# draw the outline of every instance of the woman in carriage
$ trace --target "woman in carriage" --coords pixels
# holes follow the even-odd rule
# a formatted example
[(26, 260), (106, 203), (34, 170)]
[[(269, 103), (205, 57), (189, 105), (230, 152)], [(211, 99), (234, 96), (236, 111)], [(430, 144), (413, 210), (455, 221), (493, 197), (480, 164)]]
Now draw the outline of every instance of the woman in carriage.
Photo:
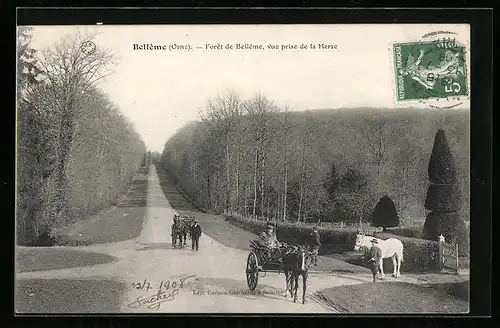
[(268, 223), (266, 231), (263, 231), (259, 236), (259, 243), (267, 249), (267, 254), (263, 254), (266, 258), (267, 261), (274, 260), (281, 261), (282, 254), (280, 249), (283, 245), (283, 243), (279, 242), (276, 235), (273, 223)]

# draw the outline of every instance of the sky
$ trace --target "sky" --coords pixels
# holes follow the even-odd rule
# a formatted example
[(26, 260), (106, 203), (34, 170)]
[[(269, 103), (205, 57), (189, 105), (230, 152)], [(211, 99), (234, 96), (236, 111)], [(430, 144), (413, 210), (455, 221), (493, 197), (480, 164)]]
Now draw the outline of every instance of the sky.
[[(36, 50), (50, 47), (67, 35), (77, 31), (100, 32), (94, 41), (97, 47), (108, 48), (120, 58), (119, 64), (114, 68), (114, 74), (99, 82), (99, 86), (131, 121), (150, 150), (162, 152), (168, 138), (190, 121), (199, 120), (199, 110), (205, 106), (208, 100), (231, 89), (243, 99), (251, 99), (258, 91), (275, 102), (279, 107), (288, 106), (292, 110), (353, 108), (366, 107), (397, 108), (420, 107), (425, 105), (418, 103), (397, 103), (396, 97), (394, 65), (391, 44), (418, 41), (427, 33), (441, 30), (457, 32), (455, 36), (462, 44), (470, 45), (470, 31), (468, 25), (441, 24), (437, 25), (384, 24), (374, 25), (353, 24), (349, 25), (156, 25), (34, 26), (32, 45)], [(145, 44), (165, 46), (166, 50), (133, 50)], [(262, 45), (263, 49), (236, 49), (236, 44)], [(455, 108), (470, 108), (469, 99), (464, 99), (463, 104)], [(297, 45), (297, 49), (282, 49), (282, 45)], [(318, 44), (330, 45), (330, 49), (319, 49)], [(278, 45), (278, 50), (268, 49), (267, 45)], [(300, 49), (300, 44), (307, 45), (309, 49)], [(226, 44), (231, 44), (234, 49), (225, 49)], [(190, 50), (182, 50), (180, 46), (189, 46)], [(311, 49), (310, 44), (316, 45), (316, 49)], [(177, 45), (177, 49), (172, 50), (172, 45)]]

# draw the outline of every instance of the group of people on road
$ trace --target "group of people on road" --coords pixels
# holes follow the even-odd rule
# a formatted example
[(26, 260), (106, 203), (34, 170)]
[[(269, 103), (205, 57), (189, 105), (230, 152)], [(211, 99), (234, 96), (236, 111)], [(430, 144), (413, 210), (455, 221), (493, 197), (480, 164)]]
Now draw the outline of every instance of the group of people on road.
[[(281, 255), (281, 247), (285, 244), (277, 240), (277, 238), (274, 224), (270, 222), (267, 225), (267, 229), (260, 234), (259, 239), (260, 244), (268, 248), (268, 258), (279, 258)], [(321, 246), (321, 238), (316, 225), (314, 226), (309, 238), (308, 244), (312, 257), (313, 266), (317, 266), (318, 262), (319, 250)], [(192, 251), (199, 251), (199, 240), (201, 236), (201, 228), (197, 219), (195, 219), (189, 229), (192, 242)], [(382, 258), (382, 254), (376, 239), (372, 239), (372, 246), (367, 254), (369, 257), (369, 261), (373, 263), (374, 270), (378, 267), (378, 263)], [(180, 215), (176, 212), (174, 215), (174, 223), (172, 226), (172, 232), (176, 223), (180, 219)]]
[[(192, 225), (188, 227), (190, 233), (192, 244), (192, 251), (199, 251), (199, 240), (201, 236), (201, 228), (197, 219), (195, 219), (192, 224)], [(176, 212), (173, 219), (174, 223), (172, 225), (172, 235), (174, 232), (174, 230), (177, 223), (180, 219), (180, 215)]]

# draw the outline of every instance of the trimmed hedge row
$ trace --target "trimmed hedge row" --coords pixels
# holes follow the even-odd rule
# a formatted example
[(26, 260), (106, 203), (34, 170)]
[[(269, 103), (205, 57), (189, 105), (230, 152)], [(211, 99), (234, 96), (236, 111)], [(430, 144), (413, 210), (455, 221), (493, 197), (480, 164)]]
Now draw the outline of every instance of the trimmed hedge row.
[(387, 228), (387, 232), (396, 235), (404, 237), (413, 238), (423, 239), (423, 227), (421, 226), (408, 226), (406, 227)]
[[(332, 253), (340, 253), (348, 251), (353, 251), (356, 239), (356, 228), (327, 228), (317, 227), (320, 234), (322, 244), (318, 254), (322, 255)], [(276, 233), (278, 240), (295, 245), (308, 243), (310, 239), (310, 235), (313, 227), (305, 225), (279, 222), (276, 225)], [(266, 229), (267, 222), (229, 215), (224, 215), (226, 221), (234, 225), (258, 235)]]
[[(376, 238), (387, 239), (392, 237), (401, 240), (404, 246), (404, 260), (400, 270), (403, 272), (423, 272), (434, 271), (438, 269), (439, 254), (438, 253), (438, 242), (421, 239), (404, 237), (387, 233), (375, 233)], [(353, 251), (355, 243), (357, 229), (335, 228), (327, 228), (317, 227), (321, 237), (322, 245), (319, 251), (320, 255)], [(312, 226), (299, 225), (288, 223), (276, 223), (277, 228), (276, 232), (278, 240), (291, 244), (307, 244), (312, 230)], [(229, 215), (225, 215), (225, 220), (234, 225), (253, 233), (258, 234), (265, 230), (267, 222)], [(384, 271), (392, 273), (393, 268), (391, 259), (384, 259)], [(366, 266), (369, 266), (362, 262), (361, 257), (348, 259), (349, 263)]]

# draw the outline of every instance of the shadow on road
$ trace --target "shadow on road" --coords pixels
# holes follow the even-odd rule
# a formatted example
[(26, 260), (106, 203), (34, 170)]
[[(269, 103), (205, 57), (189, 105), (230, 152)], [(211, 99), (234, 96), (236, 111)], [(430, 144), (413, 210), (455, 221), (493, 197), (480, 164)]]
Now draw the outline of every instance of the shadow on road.
[(174, 246), (170, 243), (143, 243), (139, 244), (142, 247), (137, 248), (136, 251), (158, 250), (162, 249), (163, 250), (170, 250), (182, 253), (188, 254), (192, 254), (190, 246), (184, 246), (186, 247), (180, 249), (178, 248), (172, 247)]

